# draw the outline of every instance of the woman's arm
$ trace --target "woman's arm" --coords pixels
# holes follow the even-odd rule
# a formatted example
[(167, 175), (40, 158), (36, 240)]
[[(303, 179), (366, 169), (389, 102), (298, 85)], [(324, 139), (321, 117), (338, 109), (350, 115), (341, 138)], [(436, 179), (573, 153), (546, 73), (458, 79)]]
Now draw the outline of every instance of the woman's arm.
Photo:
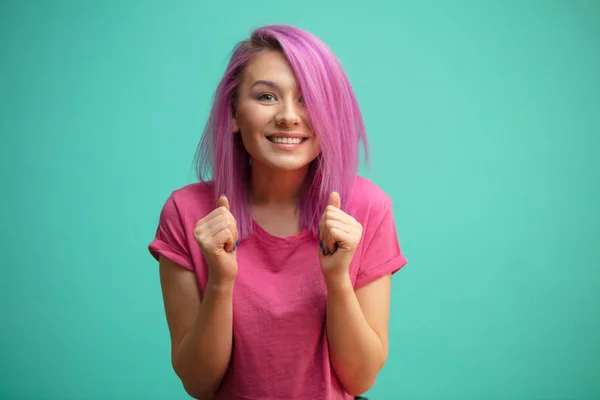
[(338, 378), (346, 391), (351, 395), (356, 396), (367, 391), (374, 385), (377, 375), (386, 362), (388, 351), (388, 328), (391, 276), (387, 275), (365, 286), (354, 291), (349, 277), (326, 280), (328, 293), (327, 304), (327, 333), (332, 365)]
[(200, 299), (196, 275), (191, 271), (160, 255), (160, 276), (166, 315), (171, 337), (172, 359), (173, 367), (188, 394), (197, 399), (212, 399), (229, 365), (232, 346), (232, 302), (233, 284), (218, 285), (208, 282), (203, 300)]

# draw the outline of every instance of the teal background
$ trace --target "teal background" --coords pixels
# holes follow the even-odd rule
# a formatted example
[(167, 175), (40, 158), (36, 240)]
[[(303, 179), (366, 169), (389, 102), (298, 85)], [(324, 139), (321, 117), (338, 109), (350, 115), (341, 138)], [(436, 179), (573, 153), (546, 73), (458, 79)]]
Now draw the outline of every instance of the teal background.
[(0, 399), (188, 399), (170, 367), (168, 337), (156, 264), (147, 251), (162, 205), (172, 190), (193, 181), (192, 158), (215, 88), (233, 45), (260, 24), (287, 23), (310, 30), (330, 45), (345, 67), (361, 103), (372, 146), (372, 165), (361, 170), (392, 196), (400, 241), (410, 263), (394, 277), (389, 360), (369, 396), (373, 399), (600, 399), (600, 264), (596, 248), (600, 235), (600, 3), (595, 1), (451, 1), (288, 2), (268, 0), (257, 2), (33, 1), (0, 2), (0, 160), (2, 173)]

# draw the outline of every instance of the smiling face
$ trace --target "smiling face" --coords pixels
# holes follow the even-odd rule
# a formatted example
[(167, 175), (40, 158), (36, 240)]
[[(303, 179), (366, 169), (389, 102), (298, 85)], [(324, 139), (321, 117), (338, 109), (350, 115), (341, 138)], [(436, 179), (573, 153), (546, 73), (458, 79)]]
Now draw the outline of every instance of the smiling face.
[(293, 171), (305, 168), (317, 157), (320, 151), (320, 145), (313, 133), (306, 108), (293, 70), (282, 53), (274, 50), (265, 50), (254, 56), (245, 69), (234, 106), (233, 133), (241, 135), (244, 146), (252, 158), (253, 166), (259, 166), (277, 170)]

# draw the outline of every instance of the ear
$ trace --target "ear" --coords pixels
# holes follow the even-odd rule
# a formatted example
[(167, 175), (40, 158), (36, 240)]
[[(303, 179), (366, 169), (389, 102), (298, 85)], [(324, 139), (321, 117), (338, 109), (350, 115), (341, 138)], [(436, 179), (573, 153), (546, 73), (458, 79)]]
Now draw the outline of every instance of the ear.
[(237, 133), (240, 131), (239, 126), (237, 119), (237, 113), (234, 105), (231, 106), (232, 118), (232, 133)]
[(232, 118), (232, 133), (238, 133), (239, 131), (239, 127), (234, 113), (234, 116)]

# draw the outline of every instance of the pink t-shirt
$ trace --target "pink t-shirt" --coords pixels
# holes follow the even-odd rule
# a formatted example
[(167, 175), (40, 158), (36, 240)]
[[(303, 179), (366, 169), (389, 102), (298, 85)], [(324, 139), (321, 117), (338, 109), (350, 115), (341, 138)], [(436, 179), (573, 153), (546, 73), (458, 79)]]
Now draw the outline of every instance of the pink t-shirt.
[[(238, 271), (233, 294), (233, 341), (231, 362), (215, 399), (239, 399), (265, 400), (272, 399), (324, 399), (353, 399), (342, 388), (330, 364), (325, 322), (327, 293), (318, 257), (319, 246), (317, 238), (305, 231), (291, 237), (282, 238), (271, 235), (255, 222), (252, 236), (242, 241), (237, 249)], [(357, 177), (351, 199), (345, 211), (363, 225), (363, 236), (350, 267), (350, 276), (355, 290), (387, 274), (394, 273), (407, 263), (399, 247), (390, 197), (367, 178)], [(193, 233), (196, 222), (215, 209), (214, 197), (208, 184), (194, 183), (174, 191), (164, 204), (155, 238), (149, 245), (149, 251), (157, 260), (160, 253), (175, 262), (195, 272), (202, 295), (207, 282), (207, 267)]]

